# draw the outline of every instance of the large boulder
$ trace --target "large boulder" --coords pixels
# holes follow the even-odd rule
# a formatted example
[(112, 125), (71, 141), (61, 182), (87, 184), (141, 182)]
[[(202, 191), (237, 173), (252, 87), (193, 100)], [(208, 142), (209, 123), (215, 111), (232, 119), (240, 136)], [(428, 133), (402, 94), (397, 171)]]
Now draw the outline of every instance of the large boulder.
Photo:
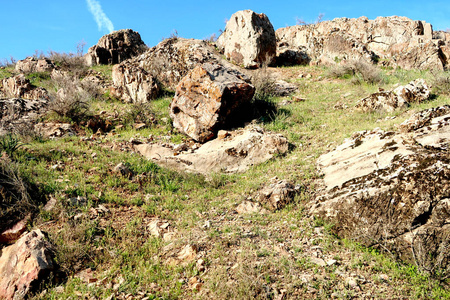
[(403, 108), (408, 107), (410, 103), (419, 103), (428, 99), (430, 95), (430, 90), (424, 79), (417, 79), (404, 86), (400, 86), (391, 91), (380, 91), (362, 99), (356, 104), (355, 108), (365, 111), (369, 111), (384, 110), (390, 112)]
[(53, 70), (55, 67), (51, 60), (47, 59), (39, 59), (32, 57), (27, 57), (26, 59), (17, 61), (15, 68), (16, 71), (22, 73), (44, 72), (48, 72)]
[(3, 79), (1, 83), (3, 92), (7, 98), (20, 98), (33, 100), (44, 99), (48, 99), (48, 94), (46, 90), (42, 88), (33, 86), (23, 73), (18, 75)]
[(258, 14), (250, 10), (239, 11), (232, 15), (230, 19), (227, 23), (224, 31), (217, 40), (216, 45), (224, 51), (225, 56), (234, 63), (242, 66), (246, 68), (254, 68), (259, 66), (267, 60), (271, 60), (276, 54), (276, 38), (274, 29), (268, 17), (264, 14)]
[(362, 59), (375, 62), (381, 61), (385, 65), (394, 67), (398, 66), (407, 69), (437, 69), (442, 70), (448, 63), (442, 59), (442, 47), (443, 40), (437, 40), (432, 38), (445, 37), (445, 35), (433, 35), (432, 25), (423, 21), (416, 21), (403, 17), (392, 16), (394, 17), (379, 17), (372, 21), (363, 16), (357, 19), (341, 18), (308, 25), (299, 25), (277, 29), (276, 34), (279, 48), (289, 49), (294, 52), (300, 51), (309, 57), (313, 63), (328, 64), (349, 59)]
[(172, 118), (174, 127), (186, 134), (195, 140), (203, 143), (215, 136), (217, 132), (223, 125), (227, 123), (227, 117), (242, 104), (251, 100), (256, 89), (249, 83), (249, 79), (243, 74), (218, 64), (213, 64), (207, 63), (196, 67), (183, 78), (177, 87), (175, 96), (170, 106), (170, 117)]
[(184, 76), (191, 70), (197, 66), (207, 62), (214, 63), (219, 63), (228, 67), (232, 67), (232, 65), (222, 58), (220, 53), (211, 45), (204, 41), (192, 39), (175, 38), (171, 38), (163, 41), (156, 46), (150, 49), (141, 55), (129, 60), (127, 64), (124, 64), (124, 68), (129, 68), (138, 67), (143, 69), (155, 78), (166, 88), (171, 90), (175, 90), (177, 85)]
[(399, 132), (388, 132), (377, 130), (356, 133), (333, 151), (321, 156), (318, 161), (318, 165), (323, 175), (323, 189), (311, 211), (316, 215), (333, 223), (335, 232), (341, 237), (352, 238), (368, 246), (376, 247), (394, 252), (406, 261), (416, 263), (425, 269), (432, 270), (439, 268), (448, 273), (450, 266), (450, 255), (448, 251), (450, 230), (450, 158), (449, 154), (450, 130), (450, 105), (418, 113), (402, 124)]
[(0, 259), (0, 299), (26, 299), (33, 290), (38, 288), (43, 279), (47, 279), (50, 272), (55, 269), (55, 265), (53, 261), (53, 252), (51, 244), (47, 241), (43, 233), (38, 229), (23, 236), (14, 244), (2, 249)]
[(121, 64), (115, 65), (112, 70), (112, 76), (114, 85), (113, 89), (114, 91), (114, 95), (126, 102), (144, 103), (156, 98), (159, 94), (160, 90), (160, 86), (153, 76), (142, 68), (134, 65), (127, 61), (126, 61)]
[(192, 149), (179, 153), (164, 145), (154, 144), (142, 144), (134, 146), (137, 152), (161, 166), (192, 173), (199, 173), (209, 177), (213, 173), (234, 173), (243, 172), (247, 170), (252, 166), (262, 163), (277, 155), (285, 154), (289, 148), (289, 144), (286, 138), (278, 134), (269, 133), (258, 127), (251, 126), (236, 131), (228, 132), (224, 132), (223, 136), (208, 142), (196, 149)]
[(100, 39), (97, 44), (90, 48), (85, 56), (86, 64), (89, 66), (104, 64), (116, 64), (143, 53), (147, 50), (147, 46), (143, 42), (139, 33), (130, 29), (122, 29), (103, 36)]

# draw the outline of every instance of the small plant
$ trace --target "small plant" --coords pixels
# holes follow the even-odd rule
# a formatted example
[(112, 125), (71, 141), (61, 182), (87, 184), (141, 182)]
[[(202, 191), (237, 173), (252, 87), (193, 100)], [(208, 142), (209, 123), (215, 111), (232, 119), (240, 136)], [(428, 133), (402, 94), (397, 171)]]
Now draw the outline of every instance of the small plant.
[(14, 154), (18, 149), (24, 145), (20, 141), (18, 137), (13, 135), (14, 134), (8, 134), (0, 137), (0, 152), (6, 152), (9, 157), (12, 158)]

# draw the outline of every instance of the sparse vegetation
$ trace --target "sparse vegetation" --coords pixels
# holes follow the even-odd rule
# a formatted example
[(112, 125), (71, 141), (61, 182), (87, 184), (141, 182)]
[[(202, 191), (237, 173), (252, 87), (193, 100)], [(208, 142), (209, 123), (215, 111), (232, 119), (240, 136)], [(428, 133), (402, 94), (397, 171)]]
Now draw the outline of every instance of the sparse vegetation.
[(328, 76), (336, 78), (350, 78), (353, 84), (360, 84), (363, 82), (370, 84), (377, 84), (384, 83), (385, 79), (382, 72), (376, 65), (372, 64), (361, 59), (359, 60), (351, 60), (342, 62), (331, 67), (327, 72)]
[[(92, 91), (77, 79), (67, 78), (55, 79), (52, 109), (59, 117), (80, 123), (87, 115), (106, 111), (102, 117), (111, 120), (116, 129), (107, 134), (68, 137), (55, 140), (37, 139), (11, 152), (15, 162), (1, 165), (5, 180), (16, 184), (0, 183), (9, 192), (16, 185), (14, 196), (4, 197), (10, 202), (2, 202), (2, 212), (21, 217), (26, 210), (38, 213), (31, 226), (45, 230), (56, 247), (57, 261), (67, 277), (58, 285), (51, 284), (36, 299), (80, 298), (137, 297), (176, 299), (274, 299), (282, 294), (285, 299), (370, 297), (377, 298), (449, 298), (448, 279), (438, 280), (415, 266), (401, 263), (389, 255), (336, 237), (327, 222), (307, 216), (307, 208), (317, 189), (315, 180), (320, 177), (315, 166), (317, 157), (340, 143), (354, 132), (374, 128), (391, 129), (418, 110), (449, 103), (448, 94), (436, 91), (437, 98), (421, 104), (413, 103), (410, 110), (368, 113), (333, 107), (339, 102), (350, 108), (362, 97), (378, 90), (380, 82), (389, 89), (396, 83), (405, 83), (421, 75), (432, 76), (426, 72), (374, 70), (356, 63), (347, 71), (342, 73), (319, 66), (300, 66), (278, 69), (282, 77), (298, 87), (297, 94), (306, 100), (297, 102), (290, 98), (275, 97), (271, 69), (266, 67), (254, 72), (257, 92), (253, 103), (260, 126), (286, 136), (292, 145), (291, 151), (284, 157), (277, 157), (242, 174), (214, 174), (209, 178), (167, 170), (136, 154), (131, 141), (146, 142), (157, 140), (175, 143), (188, 142), (187, 138), (174, 132), (168, 115), (169, 97), (161, 98), (144, 105), (123, 103)], [(240, 215), (235, 212), (237, 206), (275, 176), (301, 184), (301, 192), (288, 207), (272, 213)], [(57, 199), (55, 206), (50, 212), (38, 207), (42, 198), (22, 197), (27, 182), (35, 182), (45, 197)], [(171, 239), (153, 236), (148, 226), (157, 217), (176, 235)], [(194, 260), (173, 264), (168, 263), (187, 244), (195, 245), (198, 251)], [(132, 176), (123, 176), (113, 171), (120, 162), (132, 170)], [(37, 85), (48, 84), (47, 77), (29, 74)], [(93, 271), (90, 284), (78, 272), (89, 268)], [(110, 75), (111, 66), (91, 68)], [(357, 288), (346, 283), (347, 278), (354, 278)], [(142, 122), (148, 126), (137, 130), (133, 125)], [(325, 265), (320, 265), (314, 258), (323, 257)], [(66, 94), (56, 95), (60, 89), (67, 89)], [(355, 85), (354, 80), (370, 83)], [(282, 100), (292, 100), (281, 107)], [(2, 215), (1, 225), (7, 217)], [(327, 264), (331, 259), (337, 262)]]

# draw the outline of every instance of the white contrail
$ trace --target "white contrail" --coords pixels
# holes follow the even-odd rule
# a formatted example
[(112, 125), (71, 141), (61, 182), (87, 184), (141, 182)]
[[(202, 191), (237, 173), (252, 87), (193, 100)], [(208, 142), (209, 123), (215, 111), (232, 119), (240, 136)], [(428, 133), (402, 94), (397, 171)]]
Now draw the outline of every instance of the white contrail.
[(93, 15), (98, 26), (99, 31), (101, 31), (103, 27), (104, 28), (108, 30), (110, 33), (115, 30), (114, 29), (113, 23), (111, 21), (106, 15), (103, 11), (99, 2), (95, 0), (86, 0), (89, 10), (92, 14)]

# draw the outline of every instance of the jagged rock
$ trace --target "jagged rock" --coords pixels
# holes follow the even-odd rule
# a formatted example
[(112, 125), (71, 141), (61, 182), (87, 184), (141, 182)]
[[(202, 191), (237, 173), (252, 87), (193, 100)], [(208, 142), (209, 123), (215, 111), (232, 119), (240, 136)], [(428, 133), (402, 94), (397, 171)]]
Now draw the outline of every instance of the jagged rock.
[(196, 140), (203, 143), (214, 137), (219, 129), (227, 122), (227, 117), (242, 104), (251, 100), (256, 89), (249, 83), (249, 79), (243, 74), (236, 71), (217, 64), (211, 64), (207, 63), (196, 67), (184, 77), (177, 87), (175, 96), (170, 106), (170, 117), (172, 118), (174, 127)]
[(433, 32), (431, 24), (421, 21), (414, 21), (405, 17), (392, 17), (379, 17), (372, 21), (363, 16), (357, 19), (341, 18), (309, 25), (299, 25), (278, 29), (276, 33), (279, 48), (304, 53), (314, 64), (331, 64), (342, 60), (355, 59), (362, 59), (372, 62), (380, 61), (385, 65), (395, 67), (399, 66), (408, 69), (416, 68), (421, 69), (445, 69), (449, 61), (444, 59), (442, 47), (444, 40), (433, 40)]
[(29, 80), (25, 76), (23, 73), (18, 75), (3, 79), (2, 84), (2, 89), (7, 98), (20, 98), (33, 100), (42, 99), (48, 99), (48, 94), (46, 90), (42, 88), (32, 86)]
[(34, 131), (35, 129), (36, 133), (46, 138), (56, 138), (66, 136), (66, 135), (71, 136), (75, 135), (75, 131), (73, 129), (71, 124), (67, 123), (48, 122), (46, 123), (39, 123), (34, 126)]
[(430, 95), (430, 90), (424, 79), (417, 79), (404, 86), (400, 86), (391, 91), (380, 91), (360, 100), (356, 105), (355, 108), (365, 111), (385, 110), (389, 112), (409, 106), (410, 103), (416, 102), (420, 103), (428, 99)]
[(15, 68), (16, 71), (22, 73), (44, 72), (52, 71), (55, 67), (55, 66), (51, 60), (47, 59), (37, 59), (33, 57), (27, 57), (26, 59), (17, 61)]
[(4, 231), (0, 233), (0, 244), (10, 244), (14, 242), (26, 231), (26, 227), (28, 222), (30, 219), (30, 215), (28, 215), (28, 216), (18, 222), (11, 227)]
[(5, 132), (16, 132), (20, 128), (26, 128), (31, 127), (37, 118), (41, 115), (46, 112), (46, 108), (48, 104), (48, 100), (44, 99), (34, 100), (21, 99), (17, 98), (11, 99), (4, 99), (0, 100), (0, 133)]
[(156, 98), (159, 95), (160, 87), (156, 80), (146, 71), (142, 68), (134, 65), (127, 61), (114, 66), (112, 70), (112, 76), (115, 87), (114, 88), (114, 94), (119, 98), (126, 102), (144, 103)]
[(265, 204), (273, 211), (277, 210), (282, 208), (288, 204), (294, 199), (295, 195), (299, 190), (291, 183), (285, 180), (278, 180), (262, 188), (258, 193), (256, 199), (261, 203)]
[(141, 38), (139, 33), (130, 29), (122, 29), (103, 36), (100, 39), (96, 45), (90, 48), (85, 56), (86, 64), (89, 66), (104, 64), (116, 64), (133, 57), (141, 54), (147, 50), (147, 48)]
[(438, 267), (447, 273), (450, 266), (450, 254), (445, 249), (449, 247), (450, 223), (450, 157), (448, 153), (450, 138), (450, 105), (418, 113), (401, 125), (401, 133), (377, 130), (357, 133), (332, 152), (322, 155), (318, 161), (318, 165), (323, 174), (324, 189), (311, 209), (312, 213), (331, 222), (335, 225), (334, 229), (339, 236), (354, 239), (368, 246), (377, 247), (395, 252), (406, 261), (413, 262), (429, 270)]
[(297, 90), (297, 86), (293, 84), (287, 82), (283, 80), (276, 80), (274, 84), (274, 94), (278, 96), (287, 96), (293, 93)]
[(54, 270), (55, 266), (53, 260), (53, 255), (52, 246), (47, 242), (43, 233), (38, 229), (25, 235), (12, 245), (2, 249), (0, 260), (0, 287), (0, 299), (25, 299), (33, 290), (37, 288), (42, 280), (47, 279), (48, 274)]
[(233, 62), (246, 68), (254, 68), (259, 66), (268, 59), (271, 60), (276, 54), (276, 38), (274, 29), (268, 17), (264, 14), (258, 14), (250, 10), (239, 11), (232, 15), (230, 19), (227, 23), (224, 31), (217, 40), (216, 45), (223, 50), (226, 57)]
[(220, 53), (218, 53), (212, 45), (204, 41), (191, 39), (175, 38), (171, 38), (163, 41), (156, 46), (150, 49), (141, 55), (129, 60), (129, 64), (124, 67), (131, 66), (138, 67), (143, 69), (155, 78), (165, 87), (169, 89), (174, 90), (182, 78), (191, 70), (198, 65), (208, 62), (213, 63), (219, 63), (228, 67), (232, 67), (232, 65), (222, 58)]
[(243, 129), (231, 132), (229, 136), (223, 139), (215, 139), (204, 144), (199, 148), (188, 153), (184, 153), (174, 156), (173, 150), (157, 144), (143, 144), (135, 146), (135, 150), (142, 155), (152, 160), (158, 165), (192, 173), (200, 173), (208, 176), (212, 173), (217, 172), (234, 173), (247, 171), (250, 166), (267, 161), (277, 154), (285, 154), (288, 150), (289, 144), (286, 138), (278, 134), (274, 134), (265, 132), (259, 127), (248, 127)]

